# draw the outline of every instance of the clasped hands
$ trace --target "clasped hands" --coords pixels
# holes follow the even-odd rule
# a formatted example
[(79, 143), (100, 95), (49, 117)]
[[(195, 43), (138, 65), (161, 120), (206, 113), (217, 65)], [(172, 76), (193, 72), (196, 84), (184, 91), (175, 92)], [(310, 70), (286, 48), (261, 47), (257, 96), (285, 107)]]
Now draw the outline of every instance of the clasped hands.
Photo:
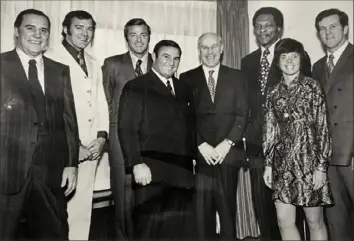
[(208, 165), (212, 165), (221, 164), (224, 160), (225, 156), (227, 155), (231, 148), (231, 145), (225, 140), (222, 141), (222, 142), (218, 144), (215, 148), (212, 146), (205, 142), (198, 146), (199, 151)]
[(88, 146), (80, 145), (79, 154), (79, 161), (82, 162), (86, 161), (87, 160), (95, 160), (99, 158), (102, 153), (103, 148), (106, 141), (106, 139), (102, 137), (97, 137), (99, 138), (94, 139)]

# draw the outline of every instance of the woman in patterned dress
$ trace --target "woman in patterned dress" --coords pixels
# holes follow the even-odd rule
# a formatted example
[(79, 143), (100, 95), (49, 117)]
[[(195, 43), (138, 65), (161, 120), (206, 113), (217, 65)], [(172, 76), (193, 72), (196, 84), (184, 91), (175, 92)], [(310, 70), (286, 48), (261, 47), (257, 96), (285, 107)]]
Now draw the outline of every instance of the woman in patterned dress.
[(265, 123), (263, 129), (263, 148), (265, 160), (264, 180), (267, 186), (273, 190), (272, 198), (275, 203), (280, 231), (283, 240), (300, 240), (299, 232), (295, 224), (296, 206), (303, 207), (306, 218), (310, 231), (311, 240), (327, 240), (327, 231), (323, 217), (323, 206), (333, 204), (333, 199), (327, 176), (327, 170), (332, 154), (332, 147), (331, 136), (324, 94), (318, 81), (310, 78), (311, 68), (310, 60), (301, 43), (290, 38), (281, 40), (276, 44), (274, 60), (282, 74), (281, 81), (267, 91)]

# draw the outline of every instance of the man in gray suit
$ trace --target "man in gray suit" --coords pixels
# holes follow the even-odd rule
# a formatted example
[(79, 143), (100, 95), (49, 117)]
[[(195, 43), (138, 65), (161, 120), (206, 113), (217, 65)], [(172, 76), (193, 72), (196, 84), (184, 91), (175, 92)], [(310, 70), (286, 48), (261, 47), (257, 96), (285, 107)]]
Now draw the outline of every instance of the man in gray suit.
[(124, 86), (128, 81), (146, 73), (150, 70), (153, 62), (151, 55), (148, 50), (151, 32), (150, 26), (142, 19), (135, 18), (128, 21), (124, 28), (124, 35), (128, 45), (129, 51), (123, 54), (113, 56), (106, 58), (102, 67), (103, 75), (103, 83), (106, 96), (109, 107), (110, 123), (110, 133), (109, 142), (110, 156), (111, 178), (111, 185), (115, 203), (115, 218), (116, 222), (115, 227), (117, 231), (117, 238), (125, 238), (132, 235), (131, 215), (132, 205), (131, 175), (126, 175), (122, 153), (117, 132), (117, 120), (118, 116), (119, 100)]
[(353, 62), (354, 58), (353, 51), (353, 45), (347, 41), (347, 35), (349, 30), (348, 23), (348, 15), (337, 9), (329, 9), (323, 11), (317, 15), (315, 25), (320, 39), (326, 50), (326, 55), (314, 64), (313, 69), (314, 78), (320, 80), (323, 86), (326, 96), (332, 128), (333, 144), (333, 153), (331, 165), (329, 168), (328, 173), (335, 202), (335, 206), (327, 208), (326, 213), (327, 211), (331, 240), (353, 240), (353, 204), (354, 200), (353, 169), (354, 143), (353, 99)]

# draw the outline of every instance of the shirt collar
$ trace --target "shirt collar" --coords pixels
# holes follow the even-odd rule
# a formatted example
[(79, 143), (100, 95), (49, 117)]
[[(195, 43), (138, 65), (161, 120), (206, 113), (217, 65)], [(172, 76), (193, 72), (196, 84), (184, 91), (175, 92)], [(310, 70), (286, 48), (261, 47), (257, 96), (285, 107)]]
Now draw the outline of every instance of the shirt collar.
[(154, 68), (151, 68), (152, 70), (164, 84), (167, 85), (167, 80), (169, 80), (171, 85), (173, 84), (173, 82), (172, 77), (168, 78), (168, 79), (159, 74)]
[(220, 66), (220, 62), (219, 64), (211, 68), (204, 65), (202, 65), (203, 70), (206, 76), (209, 76), (209, 72), (210, 70), (214, 70), (214, 74), (213, 72), (214, 78), (215, 76), (217, 77), (219, 72)]
[(32, 59), (36, 60), (37, 65), (42, 65), (43, 63), (43, 56), (44, 55), (40, 54), (34, 58), (30, 56), (29, 57), (26, 53), (25, 54), (23, 50), (18, 47), (16, 47), (16, 51), (21, 61), (24, 66), (28, 65), (30, 60)]
[[(271, 45), (268, 49), (269, 50), (271, 55), (274, 53), (275, 46), (276, 44), (280, 39), (279, 39)], [(267, 49), (265, 47), (261, 46), (261, 51), (263, 56), (263, 52)]]
[(134, 68), (135, 68), (136, 64), (139, 59), (142, 61), (142, 64), (145, 63), (143, 64), (147, 63), (148, 59), (148, 51), (140, 58), (139, 58), (130, 51), (129, 50), (130, 57), (131, 57)]
[(84, 50), (79, 51), (68, 42), (67, 41), (65, 38), (62, 42), (63, 45), (70, 54), (76, 61), (77, 59), (78, 55), (81, 51), (82, 56), (84, 56)]
[(327, 51), (327, 58), (328, 60), (328, 57), (331, 53), (334, 57), (335, 62), (339, 59), (342, 54), (349, 43), (347, 39), (346, 42), (339, 48), (335, 51), (336, 52), (330, 53), (331, 52)]

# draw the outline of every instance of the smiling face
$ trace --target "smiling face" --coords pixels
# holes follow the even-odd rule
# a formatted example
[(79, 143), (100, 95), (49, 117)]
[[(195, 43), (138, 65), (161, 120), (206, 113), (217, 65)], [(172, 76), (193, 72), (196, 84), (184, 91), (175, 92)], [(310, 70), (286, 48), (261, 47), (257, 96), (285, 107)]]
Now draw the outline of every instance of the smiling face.
[(277, 41), (280, 36), (280, 34), (281, 28), (277, 26), (275, 21), (273, 15), (269, 14), (262, 14), (257, 17), (255, 21), (254, 32), (256, 37), (259, 44), (266, 48), (270, 47), (271, 45)]
[(179, 49), (171, 46), (164, 46), (160, 48), (158, 52), (158, 56), (155, 56), (155, 54), (153, 54), (154, 66), (153, 66), (156, 71), (161, 75), (166, 78), (169, 78), (174, 75), (178, 68), (180, 60), (180, 53)]
[(147, 26), (143, 25), (135, 25), (128, 27), (127, 40), (129, 48), (132, 52), (134, 54), (138, 56), (140, 56), (144, 55), (147, 51), (150, 38), (149, 37)]
[(283, 73), (285, 75), (289, 76), (293, 76), (297, 74), (299, 74), (300, 68), (300, 60), (301, 58), (299, 53), (295, 52), (289, 52), (291, 53), (286, 53), (280, 54), (279, 63), (279, 67)]
[(220, 41), (220, 38), (215, 34), (206, 34), (199, 40), (199, 44), (198, 48), (199, 52), (199, 56), (202, 62), (202, 64), (210, 68), (217, 66), (220, 62), (221, 55), (223, 51), (223, 46)]
[(339, 17), (337, 14), (323, 18), (321, 21), (318, 22), (319, 31), (319, 35), (322, 42), (330, 52), (334, 52), (344, 44), (346, 40), (346, 35), (348, 32), (348, 26), (344, 26), (344, 27), (340, 24)]
[(78, 50), (81, 50), (86, 48), (91, 41), (94, 33), (93, 23), (92, 19), (80, 19), (76, 17), (75, 17), (71, 20), (70, 29), (65, 28), (64, 26), (64, 31), (66, 34), (66, 41)]
[(43, 16), (32, 14), (25, 14), (23, 18), (22, 22), (19, 28), (15, 28), (15, 32), (17, 39), (17, 45), (23, 52), (32, 57), (35, 57), (39, 55), (47, 49), (49, 36), (49, 24), (46, 18)]

